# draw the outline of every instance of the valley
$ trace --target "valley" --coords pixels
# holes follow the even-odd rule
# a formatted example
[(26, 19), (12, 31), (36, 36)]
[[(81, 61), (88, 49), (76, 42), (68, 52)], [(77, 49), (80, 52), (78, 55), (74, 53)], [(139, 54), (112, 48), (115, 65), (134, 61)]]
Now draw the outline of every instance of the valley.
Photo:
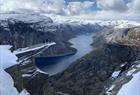
[(48, 57), (37, 58), (36, 63), (39, 68), (47, 73), (51, 75), (53, 75), (57, 73), (61, 72), (66, 69), (69, 65), (78, 59), (87, 54), (94, 49), (93, 48), (91, 45), (93, 42), (93, 38), (92, 38), (94, 34), (90, 34), (92, 33), (88, 34), (85, 34), (79, 35), (69, 40), (69, 41), (72, 45), (70, 46), (74, 48), (78, 51), (75, 54), (66, 56), (56, 57), (50, 57), (46, 58)]
[[(20, 63), (22, 57), (25, 56), (25, 60), (27, 55), (29, 55), (28, 50), (20, 55), (17, 61), (17, 62), (21, 64), (16, 64), (4, 70), (9, 73), (13, 79), (16, 88), (20, 93), (24, 88), (32, 95), (94, 95), (112, 95), (116, 95), (124, 84), (128, 82), (133, 78), (132, 74), (138, 72), (140, 69), (137, 65), (139, 64), (140, 57), (139, 38), (140, 28), (138, 23), (131, 22), (127, 21), (104, 21), (100, 22), (96, 21), (91, 21), (92, 23), (81, 21), (66, 21), (61, 23), (53, 20), (49, 17), (41, 15), (35, 14), (3, 14), (3, 18), (0, 18), (0, 44), (4, 45), (8, 44), (13, 46), (11, 49), (16, 56), (17, 51), (32, 48), (30, 59), (27, 60), (22, 63)], [(38, 46), (46, 44), (44, 43), (56, 43), (51, 46), (47, 48), (38, 47)], [(135, 71), (131, 74), (127, 76), (127, 72), (134, 68)], [(119, 72), (120, 73), (114, 76), (115, 72)], [(42, 48), (44, 49), (41, 53)], [(33, 55), (36, 54), (36, 56)]]

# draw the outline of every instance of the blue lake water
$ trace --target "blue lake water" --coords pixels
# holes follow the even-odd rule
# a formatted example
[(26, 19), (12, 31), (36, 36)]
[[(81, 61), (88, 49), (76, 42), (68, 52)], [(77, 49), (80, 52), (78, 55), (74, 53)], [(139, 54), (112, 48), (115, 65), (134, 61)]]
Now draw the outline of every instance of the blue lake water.
[(94, 36), (90, 34), (85, 34), (87, 35), (80, 35), (76, 37), (71, 39), (70, 41), (73, 45), (71, 46), (77, 49), (77, 53), (74, 55), (67, 56), (63, 57), (45, 58), (41, 58), (38, 60), (37, 61), (37, 66), (42, 70), (50, 74), (51, 75), (55, 74), (64, 70), (71, 64), (75, 61), (88, 53), (93, 50), (93, 47), (90, 45), (93, 41), (92, 37)]

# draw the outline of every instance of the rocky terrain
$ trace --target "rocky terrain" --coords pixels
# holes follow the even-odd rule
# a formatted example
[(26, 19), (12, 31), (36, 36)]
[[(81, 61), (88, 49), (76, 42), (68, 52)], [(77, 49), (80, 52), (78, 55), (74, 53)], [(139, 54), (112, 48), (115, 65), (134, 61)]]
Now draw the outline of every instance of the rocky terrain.
[[(51, 91), (56, 93), (51, 95), (55, 95), (102, 95), (106, 95), (104, 94), (111, 95), (116, 95), (118, 90), (120, 89), (123, 84), (129, 81), (127, 76), (125, 77), (123, 72), (127, 72), (133, 65), (136, 65), (135, 61), (138, 61), (137, 65), (139, 62), (140, 49), (137, 43), (138, 43), (137, 37), (138, 39), (140, 36), (138, 36), (140, 32), (138, 28), (133, 28), (129, 29), (122, 29), (119, 34), (126, 34), (122, 36), (115, 33), (119, 33), (117, 31), (113, 32), (109, 34), (106, 32), (100, 34), (101, 37), (105, 37), (103, 39), (104, 44), (100, 45), (96, 50), (92, 51), (92, 52), (71, 65), (68, 69), (61, 73), (50, 78), (50, 85), (46, 84), (45, 87), (53, 87), (53, 91)], [(116, 70), (120, 70), (120, 74), (117, 76), (120, 76), (123, 81), (120, 85), (121, 86), (117, 86), (116, 85), (117, 89), (113, 88), (112, 94), (110, 91), (110, 94), (106, 93), (106, 89), (115, 81), (119, 81), (119, 78), (113, 79), (112, 80), (112, 75)], [(134, 40), (134, 38), (136, 42), (133, 42), (133, 44), (126, 44), (128, 43), (132, 40)], [(115, 38), (113, 40), (108, 38), (113, 37)], [(117, 35), (110, 36), (112, 35), (112, 33)], [(140, 68), (136, 69), (139, 70), (139, 69)]]
[[(61, 33), (61, 31), (58, 33), (57, 25), (53, 23), (53, 22), (50, 18), (42, 16), (34, 15), (18, 15), (14, 14), (14, 15), (5, 14), (3, 17), (5, 18), (1, 18), (0, 23), (0, 40), (1, 44), (8, 44), (13, 45), (13, 49), (16, 49), (25, 47), (30, 46), (36, 44), (52, 41), (57, 43), (57, 45), (51, 48), (50, 48), (49, 52), (46, 52), (42, 55), (46, 56), (50, 56), (62, 54), (62, 55), (66, 53), (69, 54), (74, 53), (76, 50), (72, 48), (70, 48), (70, 44), (65, 40), (69, 40), (66, 38), (62, 37), (63, 33)], [(69, 37), (71, 37), (70, 35)], [(66, 52), (63, 52), (64, 51)]]
[[(91, 24), (86, 25), (70, 24), (62, 24), (54, 23), (50, 18), (36, 14), (1, 14), (0, 21), (0, 44), (9, 44), (13, 46), (13, 47), (12, 51), (22, 48), (31, 46), (33, 45), (42, 43), (47, 42), (54, 42), (57, 44), (56, 45), (51, 47), (45, 51), (41, 54), (39, 55), (47, 57), (50, 56), (62, 56), (72, 54), (76, 52), (76, 49), (69, 47), (72, 45), (67, 41), (71, 38), (77, 35), (85, 33), (88, 33), (101, 30), (103, 27), (95, 25), (89, 25)], [(17, 65), (7, 69), (7, 72), (9, 72), (15, 81), (15, 85), (18, 89), (19, 93), (23, 88), (28, 88), (28, 91), (30, 88), (30, 93), (34, 95), (36, 92), (36, 95), (43, 93), (43, 92), (39, 91), (44, 89), (41, 88), (44, 86), (41, 86), (45, 83), (48, 76), (49, 75), (43, 74), (45, 73), (40, 73), (35, 65), (34, 61), (30, 60), (28, 63), (28, 61), (24, 63), (20, 65)], [(42, 84), (39, 82), (38, 82), (40, 79), (41, 76)], [(21, 59), (22, 55), (18, 55), (19, 59)], [(86, 30), (90, 28), (90, 32)], [(33, 76), (32, 78), (30, 77)], [(38, 79), (35, 78), (37, 77)], [(35, 87), (37, 87), (38, 85), (38, 88)], [(35, 88), (33, 89), (34, 86)]]
[[(120, 68), (121, 72), (125, 71), (126, 70), (130, 67), (131, 67), (132, 63), (135, 59), (134, 55), (132, 54), (138, 53), (134, 50), (126, 46), (116, 45), (108, 45), (104, 47), (106, 48), (101, 48), (95, 51), (94, 51), (88, 55), (86, 57), (82, 58), (76, 62), (65, 71), (62, 73), (51, 78), (51, 85), (53, 85), (55, 92), (58, 92), (67, 93), (71, 95), (93, 95), (94, 92), (94, 95), (98, 95), (105, 89), (104, 87), (114, 71), (115, 71), (115, 69), (120, 67), (120, 66), (126, 62), (128, 63), (124, 66), (125, 67)], [(119, 53), (118, 51), (119, 49)]]
[[(116, 90), (114, 87), (114, 92), (109, 94), (106, 95), (116, 95), (121, 86), (122, 85), (127, 82), (128, 82), (128, 76), (124, 77), (124, 72), (127, 72), (129, 68), (130, 68), (134, 65), (137, 65), (139, 63), (140, 54), (139, 41), (140, 35), (139, 37), (140, 32), (138, 31), (140, 31), (138, 27), (135, 28), (127, 29), (122, 29), (117, 31), (115, 30), (111, 30), (106, 32), (100, 33), (100, 37), (99, 34), (96, 39), (97, 39), (95, 44), (97, 44), (97, 41), (102, 42), (98, 47), (97, 49), (92, 52), (71, 65), (67, 70), (60, 74), (53, 77), (51, 81), (55, 91), (58, 92), (67, 93), (71, 95), (101, 95), (99, 94), (104, 95), (106, 94), (106, 92), (103, 91), (106, 90), (108, 85), (110, 85), (115, 81), (119, 81), (123, 80), (123, 82), (121, 82), (120, 86), (116, 86), (117, 88)], [(119, 77), (120, 75), (121, 79), (118, 78), (114, 80), (110, 80), (112, 77), (113, 72), (117, 71), (115, 70), (119, 70), (120, 72)], [(137, 61), (137, 64), (136, 63), (135, 61)], [(139, 70), (139, 69), (140, 68), (136, 69)]]
[[(135, 27), (131, 28), (121, 28), (117, 29), (111, 28), (103, 28), (101, 32), (96, 34), (93, 40), (93, 45), (97, 48), (85, 56), (81, 58), (75, 62), (63, 72), (52, 76), (40, 71), (35, 65), (34, 58), (25, 64), (17, 65), (7, 69), (7, 72), (9, 72), (15, 81), (15, 85), (19, 92), (22, 88), (26, 88), (28, 92), (32, 95), (117, 95), (117, 93), (123, 84), (127, 83), (132, 77), (131, 75), (127, 76), (126, 77), (126, 73), (130, 71), (134, 68), (136, 69), (135, 72), (138, 72), (140, 69), (138, 66), (140, 62), (140, 48), (139, 44), (140, 34), (140, 27)], [(48, 17), (46, 22), (46, 16), (45, 20), (41, 16), (42, 21), (33, 22), (30, 20), (24, 19), (23, 21), (19, 21), (14, 19), (0, 20), (0, 39), (1, 44), (10, 44), (14, 45), (14, 49), (15, 49), (29, 45), (35, 44), (43, 42), (47, 40), (57, 42), (55, 43), (59, 45), (46, 50), (42, 55), (54, 56), (59, 54), (63, 54), (63, 51), (71, 50), (69, 46), (71, 45), (65, 41), (78, 34), (76, 30), (83, 30), (83, 27), (79, 29), (76, 25), (75, 27), (69, 24), (61, 25), (54, 24), (52, 20)], [(114, 77), (113, 72), (120, 71), (118, 75)], [(111, 89), (109, 88), (113, 85), (116, 85)], [(27, 23), (26, 20), (31, 22)], [(82, 34), (85, 31), (81, 31)], [(118, 85), (115, 84), (121, 83)], [(12, 41), (8, 39), (12, 39)], [(86, 27), (85, 28), (86, 31)]]
[(70, 47), (71, 44), (67, 41), (70, 39), (75, 36), (79, 34), (85, 33), (96, 32), (103, 29), (104, 27), (97, 25), (87, 24), (89, 25), (67, 24), (62, 24), (54, 23), (52, 19), (48, 17), (39, 15), (37, 14), (2, 14), (0, 18), (0, 43), (3, 44), (8, 44), (13, 45), (13, 49), (16, 49), (25, 47), (40, 43), (52, 41), (58, 43), (53, 47), (52, 47), (47, 51), (46, 51), (41, 55), (44, 56), (59, 56), (71, 54), (73, 54), (77, 51), (75, 49)]
[[(24, 77), (20, 78), (23, 82), (22, 86), (19, 86), (18, 88), (23, 86), (25, 88), (32, 94), (30, 95), (93, 95), (94, 92), (94, 95), (116, 95), (119, 90), (123, 84), (127, 83), (132, 77), (130, 74), (130, 76), (126, 76), (127, 72), (131, 71), (131, 68), (137, 68), (135, 72), (139, 72), (139, 68), (136, 66), (139, 65), (140, 50), (138, 46), (137, 47), (137, 42), (132, 44), (127, 44), (132, 39), (131, 36), (132, 37), (136, 39), (136, 35), (135, 32), (139, 34), (138, 29), (139, 28), (132, 28), (130, 32), (130, 29), (123, 29), (126, 30), (122, 32), (128, 31), (127, 32), (127, 34), (123, 36), (118, 36), (123, 40), (118, 40), (120, 41), (114, 39), (112, 43), (111, 41), (113, 40), (107, 40), (105, 41), (109, 35), (108, 36), (103, 33), (101, 33), (102, 35), (100, 36), (104, 37), (104, 45), (103, 43), (99, 45), (97, 49), (88, 54), (74, 63), (67, 69), (63, 72), (59, 74), (52, 76), (48, 76), (47, 74), (43, 73), (37, 72), (37, 68), (33, 65), (29, 64), (28, 65), (20, 66), (20, 71)], [(117, 85), (117, 86), (110, 90), (110, 88), (112, 84), (116, 84), (121, 81), (121, 84)], [(120, 73), (115, 77), (113, 77), (113, 73), (116, 71), (120, 71)], [(22, 85), (18, 78), (17, 84), (20, 85), (18, 84)], [(131, 32), (134, 32), (133, 36), (132, 36)], [(130, 40), (126, 41), (126, 38)], [(28, 76), (29, 73), (32, 76)], [(11, 70), (10, 73), (12, 72), (11, 76), (13, 73)], [(137, 32), (133, 31), (137, 30)], [(96, 39), (98, 39), (98, 35)]]

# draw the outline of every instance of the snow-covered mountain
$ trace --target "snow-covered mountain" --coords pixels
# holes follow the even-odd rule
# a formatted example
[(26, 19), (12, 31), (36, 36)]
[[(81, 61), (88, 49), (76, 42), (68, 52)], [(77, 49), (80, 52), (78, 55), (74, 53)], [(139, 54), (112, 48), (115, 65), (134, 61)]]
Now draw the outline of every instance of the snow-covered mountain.
[(95, 25), (96, 24), (102, 26), (108, 26), (116, 28), (129, 28), (137, 26), (140, 26), (140, 23), (134, 21), (122, 20), (117, 20), (109, 21), (95, 20), (78, 20), (80, 19), (76, 20), (72, 20), (66, 19), (67, 20), (63, 19), (62, 18), (62, 22), (61, 20), (54, 19), (53, 18), (54, 22), (63, 23), (78, 24), (82, 24), (85, 25), (90, 24), (94, 24)]
[[(40, 20), (45, 20), (45, 22), (53, 22), (57, 24), (63, 24), (78, 25), (98, 25), (104, 27), (104, 26), (116, 28), (129, 28), (133, 27), (140, 26), (140, 22), (129, 20), (97, 20), (89, 18), (82, 17), (70, 16), (62, 16), (56, 15), (42, 14), (44, 13), (40, 14), (32, 12), (28, 13), (29, 12), (11, 12), (13, 13), (1, 14), (0, 18), (1, 20), (3, 19), (12, 18), (10, 17), (17, 19), (19, 19), (21, 22), (21, 20), (25, 22), (32, 22), (34, 23)], [(33, 18), (29, 18), (30, 15), (33, 15)], [(39, 17), (41, 18), (39, 18), (38, 19), (39, 15), (44, 15)], [(46, 17), (51, 17), (47, 19), (46, 18)]]
[[(112, 74), (112, 77), (116, 78), (120, 75), (121, 67), (119, 73), (116, 69), (114, 73), (114, 68), (116, 68), (128, 60), (128, 63), (132, 60), (136, 59), (139, 54), (139, 51), (133, 49), (126, 46), (125, 45), (131, 45), (139, 43), (139, 41), (134, 39), (138, 35), (140, 28), (124, 29), (119, 29), (117, 28), (122, 28), (135, 27), (140, 25), (138, 22), (125, 20), (110, 21), (96, 20), (75, 18), (55, 17), (53, 16), (49, 18), (35, 14), (30, 15), (26, 14), (14, 14), (8, 15), (7, 13), (7, 17), (0, 17), (0, 29), (1, 33), (2, 43), (10, 43), (10, 42), (14, 45), (16, 50), (12, 53), (17, 55), (23, 53), (46, 47), (44, 44), (39, 44), (44, 42), (49, 41), (48, 40), (56, 42), (58, 46), (49, 50), (51, 52), (44, 52), (47, 54), (54, 55), (52, 56), (63, 54), (63, 52), (53, 52), (58, 51), (72, 52), (67, 48), (68, 46), (62, 41), (66, 41), (72, 37), (81, 33), (88, 33), (89, 31), (94, 32), (100, 31), (109, 26), (109, 30), (100, 33), (99, 37), (95, 38), (97, 40), (93, 40), (98, 44), (101, 41), (106, 41), (107, 46), (102, 49), (102, 48), (97, 51), (91, 53), (90, 56), (83, 58), (78, 62), (82, 64), (73, 63), (74, 65), (67, 69), (63, 76), (59, 79), (63, 81), (59, 81), (58, 79), (49, 79), (54, 80), (51, 84), (44, 86), (44, 82), (47, 82), (48, 76), (45, 74), (43, 75), (44, 72), (41, 73), (39, 69), (29, 67), (29, 69), (25, 66), (22, 71), (22, 77), (26, 80), (31, 80), (25, 83), (28, 88), (25, 89), (33, 93), (39, 92), (35, 95), (48, 95), (48, 93), (52, 91), (47, 89), (50, 85), (55, 84), (51, 89), (55, 91), (55, 89), (59, 90), (64, 93), (66, 88), (74, 95), (73, 93), (79, 93), (76, 95), (83, 95), (80, 93), (84, 90), (78, 86), (80, 85), (86, 86), (91, 94), (95, 93), (95, 95), (99, 95), (98, 93), (101, 91), (105, 81), (108, 80), (108, 76)], [(113, 44), (107, 44), (110, 42), (120, 41), (121, 38), (126, 38), (121, 42), (124, 45)], [(0, 77), (0, 87), (6, 84), (5, 83), (5, 78)], [(109, 84), (109, 92), (113, 90), (114, 86)], [(31, 47), (23, 48), (22, 47), (33, 45), (38, 43), (39, 45)], [(131, 32), (136, 33), (135, 37), (131, 33), (131, 41), (129, 36)], [(12, 82), (12, 87), (11, 88), (15, 89), (14, 85), (13, 87), (13, 80), (11, 80), (9, 86)], [(0, 70), (3, 74), (5, 72), (2, 67)], [(131, 66), (127, 63), (123, 68)], [(39, 89), (45, 87), (45, 92), (42, 92), (43, 89)], [(73, 87), (69, 86), (69, 82), (73, 85)], [(21, 93), (26, 93), (26, 90), (23, 90)], [(117, 29), (111, 29), (116, 27)], [(60, 85), (64, 83), (66, 85)], [(1, 82), (1, 78), (2, 78), (2, 85)], [(94, 64), (96, 62), (99, 64)], [(83, 84), (83, 79), (85, 81)], [(72, 81), (77, 81), (75, 82), (70, 82)], [(13, 58), (7, 57), (11, 59)], [(16, 63), (12, 63), (13, 65)], [(94, 69), (97, 68), (98, 70)], [(39, 94), (44, 93), (46, 94)], [(20, 95), (26, 95), (22, 94)], [(58, 93), (60, 92), (55, 92)], [(54, 94), (49, 94), (52, 95)]]
[[(140, 23), (135, 21), (125, 20), (98, 20), (85, 18), (75, 17), (60, 16), (54, 16), (50, 15), (52, 16), (46, 15), (47, 16), (51, 17), (52, 18), (54, 22), (64, 24), (68, 23), (71, 24), (85, 25), (90, 24), (95, 24), (93, 25), (97, 24), (95, 25), (106, 26), (110, 26), (116, 28), (128, 28), (138, 26), (140, 26)], [(44, 15), (46, 14), (41, 14)]]

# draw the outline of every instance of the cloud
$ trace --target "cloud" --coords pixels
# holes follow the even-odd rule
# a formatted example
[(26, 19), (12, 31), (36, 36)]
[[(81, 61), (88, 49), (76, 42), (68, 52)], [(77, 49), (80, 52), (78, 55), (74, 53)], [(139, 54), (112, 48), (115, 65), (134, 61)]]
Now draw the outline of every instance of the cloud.
[(78, 1), (72, 2), (68, 2), (66, 5), (64, 0), (2, 0), (1, 2), (0, 11), (6, 12), (11, 11), (13, 11), (21, 9), (32, 10), (36, 12), (38, 12), (42, 11), (47, 13), (58, 14), (69, 15), (73, 15), (87, 12), (92, 6), (94, 3), (95, 2), (87, 1), (82, 2)]
[(140, 12), (140, 0), (132, 0), (127, 4), (128, 6), (130, 11), (136, 12)]
[(140, 20), (139, 17), (140, 19), (140, 0), (96, 0), (97, 6), (100, 10), (96, 11), (94, 18), (107, 19), (112, 20), (116, 19), (114, 20), (120, 19), (125, 20), (123, 19), (136, 20)]
[(66, 10), (66, 14), (71, 15), (84, 13), (88, 12), (91, 8), (93, 6), (94, 2), (86, 1), (82, 2), (72, 2), (68, 3)]
[(97, 6), (102, 10), (111, 11), (115, 11), (119, 12), (126, 11), (127, 10), (127, 6), (124, 0), (97, 0), (96, 3), (97, 1)]
[(0, 7), (1, 11), (5, 12), (10, 11), (12, 11), (20, 9), (24, 9), (37, 10), (35, 11), (40, 10), (41, 7), (39, 6), (42, 6), (43, 0), (42, 1), (38, 0), (33, 0), (35, 1), (29, 0), (1, 0), (1, 6)]
[(6, 12), (11, 11), (15, 11), (20, 9), (24, 9), (36, 11), (37, 13), (37, 11), (39, 12), (41, 11), (53, 13), (54, 11), (54, 13), (58, 13), (62, 11), (65, 5), (64, 2), (64, 0), (3, 0), (1, 1), (1, 5), (0, 7), (1, 11)]
[(33, 11), (36, 12), (43, 12), (49, 14), (56, 15), (71, 16), (75, 16), (79, 17), (83, 15), (83, 17), (89, 17), (93, 19), (139, 19), (140, 17), (140, 0), (0, 0), (0, 12), (18, 11), (25, 10), (29, 12)]
[[(43, 5), (48, 7), (48, 9), (41, 8), (43, 9), (41, 10), (45, 10), (43, 11), (56, 14), (64, 14), (64, 10), (66, 6), (65, 7), (65, 3), (64, 0), (48, 0), (49, 1), (48, 4), (45, 4)], [(47, 1), (47, 0), (46, 0), (46, 1)]]

